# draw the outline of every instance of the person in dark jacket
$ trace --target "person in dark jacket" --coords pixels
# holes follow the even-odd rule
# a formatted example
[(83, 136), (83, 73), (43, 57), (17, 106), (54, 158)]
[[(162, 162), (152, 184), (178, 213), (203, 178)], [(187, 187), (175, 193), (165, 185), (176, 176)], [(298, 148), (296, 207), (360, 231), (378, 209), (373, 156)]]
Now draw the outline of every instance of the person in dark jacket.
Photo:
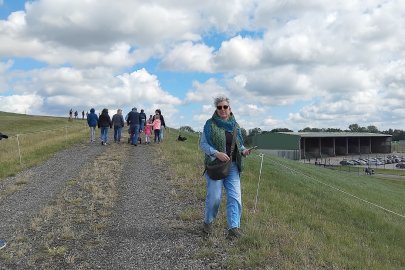
[(98, 117), (96, 113), (94, 108), (92, 108), (91, 107), (90, 112), (87, 117), (87, 122), (90, 129), (90, 142), (94, 142), (95, 140), (95, 130), (97, 126), (98, 122)]
[(139, 134), (140, 126), (140, 116), (138, 112), (137, 113), (137, 108), (133, 108), (131, 112), (128, 113), (127, 121), (127, 125), (131, 126), (130, 127), (130, 132), (132, 137), (131, 144), (137, 147)]
[(104, 108), (99, 118), (98, 125), (98, 126), (100, 129), (100, 134), (101, 144), (103, 145), (107, 145), (108, 139), (108, 129), (111, 128), (112, 128), (112, 122), (110, 117), (108, 113), (108, 109)]
[(143, 109), (142, 108), (140, 114), (139, 112), (140, 122), (140, 130), (142, 131), (144, 128), (146, 122), (146, 118), (147, 118), (146, 114), (145, 114)]
[(114, 142), (116, 143), (120, 143), (121, 139), (122, 128), (124, 127), (124, 120), (121, 109), (118, 109), (116, 114), (114, 114), (112, 118), (112, 122), (114, 129)]
[(156, 109), (158, 110), (155, 110), (155, 114), (159, 114), (160, 116), (161, 126), (160, 130), (159, 135), (160, 142), (162, 142), (164, 135), (164, 131), (166, 127), (165, 125), (165, 121), (160, 109)]

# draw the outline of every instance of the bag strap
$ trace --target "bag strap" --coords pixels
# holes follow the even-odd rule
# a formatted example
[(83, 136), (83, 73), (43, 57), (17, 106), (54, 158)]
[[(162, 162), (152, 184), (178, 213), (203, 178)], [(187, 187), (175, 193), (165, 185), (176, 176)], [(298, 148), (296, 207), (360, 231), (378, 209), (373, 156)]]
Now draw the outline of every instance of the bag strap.
[(236, 125), (233, 131), (233, 136), (232, 140), (231, 149), (230, 156), (232, 162), (233, 152), (235, 147), (235, 143), (237, 130)]

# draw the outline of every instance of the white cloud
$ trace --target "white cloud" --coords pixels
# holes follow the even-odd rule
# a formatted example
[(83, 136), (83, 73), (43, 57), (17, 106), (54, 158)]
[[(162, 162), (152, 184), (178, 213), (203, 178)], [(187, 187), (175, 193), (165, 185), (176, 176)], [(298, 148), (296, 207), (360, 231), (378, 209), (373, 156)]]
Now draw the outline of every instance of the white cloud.
[[(113, 77), (110, 69), (100, 68), (82, 70), (71, 68), (61, 68), (53, 69), (49, 68), (25, 72), (18, 72), (13, 75), (14, 80), (19, 81), (14, 84), (15, 96), (22, 95), (26, 95), (33, 92), (39, 98), (43, 101), (43, 106), (42, 111), (49, 111), (57, 115), (64, 115), (68, 108), (75, 107), (80, 111), (91, 107), (124, 108), (131, 108), (135, 106), (149, 106), (156, 103), (169, 107), (179, 105), (182, 101), (161, 88), (158, 80), (156, 76), (143, 69), (138, 70), (131, 73), (124, 73)], [(11, 106), (3, 107), (9, 111)], [(36, 112), (40, 110), (32, 110), (32, 112)]]
[(178, 45), (170, 51), (162, 58), (161, 67), (167, 69), (181, 71), (213, 72), (213, 69), (211, 61), (213, 48), (209, 48), (209, 47), (203, 44), (194, 44), (191, 42), (185, 42)]
[[(170, 121), (178, 119), (201, 121), (212, 114), (212, 98), (220, 93), (231, 97), (233, 109), (243, 125), (271, 128), (287, 125), (300, 128), (307, 124), (323, 126), (338, 124), (346, 128), (348, 122), (355, 122), (404, 125), (402, 101), (405, 97), (404, 22), (405, 2), (396, 0), (345, 1), (327, 2), (319, 0), (297, 1), (270, 1), (232, 0), (221, 3), (211, 0), (205, 1), (155, 0), (151, 1), (121, 0), (118, 4), (109, 0), (91, 1), (69, 0), (39, 0), (26, 3), (24, 10), (14, 12), (0, 22), (0, 93), (7, 93), (7, 110), (11, 109), (9, 101), (13, 98), (26, 101), (31, 111), (65, 114), (70, 104), (86, 107), (97, 106), (111, 108), (141, 106), (151, 111), (156, 105), (164, 108)], [(183, 87), (179, 92), (169, 92), (161, 83), (167, 83), (167, 77), (158, 78), (162, 73)], [(31, 69), (24, 65), (24, 58), (34, 62), (43, 69)], [(256, 119), (253, 114), (265, 114), (266, 118)], [(39, 104), (33, 96), (41, 100), (41, 108), (33, 104)], [(183, 111), (182, 107), (192, 107), (192, 111)], [(186, 76), (189, 82), (181, 81)], [(143, 62), (148, 69), (142, 69)]]
[(213, 103), (213, 100), (216, 96), (221, 95), (227, 95), (228, 91), (220, 85), (218, 83), (216, 79), (212, 78), (209, 78), (205, 83), (201, 83), (197, 81), (193, 81), (193, 89), (187, 92), (185, 102), (204, 102)]
[(43, 98), (34, 94), (32, 95), (22, 95), (4, 96), (0, 96), (0, 111), (4, 111), (25, 114), (30, 114), (34, 112), (38, 114), (45, 113), (40, 109), (43, 104)]
[(217, 70), (237, 70), (239, 69), (248, 70), (253, 67), (257, 67), (260, 63), (262, 57), (263, 45), (261, 40), (256, 40), (249, 38), (243, 38), (240, 36), (236, 36), (228, 41), (224, 41), (221, 46), (215, 59), (217, 66)]

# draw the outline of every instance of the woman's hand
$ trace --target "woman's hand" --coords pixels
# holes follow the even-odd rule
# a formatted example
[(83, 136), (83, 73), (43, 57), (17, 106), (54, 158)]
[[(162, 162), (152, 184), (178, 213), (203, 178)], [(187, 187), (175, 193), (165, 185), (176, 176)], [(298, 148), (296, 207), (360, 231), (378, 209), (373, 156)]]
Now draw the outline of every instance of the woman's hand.
[(215, 155), (215, 157), (221, 161), (225, 162), (230, 160), (230, 157), (225, 153), (221, 152), (217, 152)]
[(250, 149), (246, 149), (242, 151), (242, 155), (246, 157), (246, 156), (250, 155), (252, 150)]

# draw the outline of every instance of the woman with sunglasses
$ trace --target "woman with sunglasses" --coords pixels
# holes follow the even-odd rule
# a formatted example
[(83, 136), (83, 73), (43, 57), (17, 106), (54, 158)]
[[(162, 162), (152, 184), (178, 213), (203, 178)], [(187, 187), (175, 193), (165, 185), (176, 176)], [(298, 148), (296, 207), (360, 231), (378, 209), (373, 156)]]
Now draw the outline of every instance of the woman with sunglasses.
[[(210, 235), (212, 228), (212, 223), (216, 217), (219, 209), (221, 199), (222, 185), (225, 189), (227, 198), (226, 205), (228, 233), (228, 239), (240, 238), (241, 234), (239, 230), (242, 210), (241, 190), (240, 181), (240, 174), (242, 170), (242, 156), (246, 156), (250, 154), (250, 150), (244, 147), (240, 128), (231, 110), (228, 97), (220, 96), (214, 99), (214, 104), (216, 109), (212, 117), (205, 123), (200, 142), (200, 147), (205, 154), (205, 165), (212, 163), (217, 159), (224, 162), (232, 159), (232, 164), (228, 175), (223, 179), (217, 180), (213, 180), (205, 173), (207, 185), (206, 190), (205, 213), (204, 217), (203, 232)], [(236, 136), (234, 150), (231, 157), (231, 147), (233, 139), (233, 132), (236, 127)]]

